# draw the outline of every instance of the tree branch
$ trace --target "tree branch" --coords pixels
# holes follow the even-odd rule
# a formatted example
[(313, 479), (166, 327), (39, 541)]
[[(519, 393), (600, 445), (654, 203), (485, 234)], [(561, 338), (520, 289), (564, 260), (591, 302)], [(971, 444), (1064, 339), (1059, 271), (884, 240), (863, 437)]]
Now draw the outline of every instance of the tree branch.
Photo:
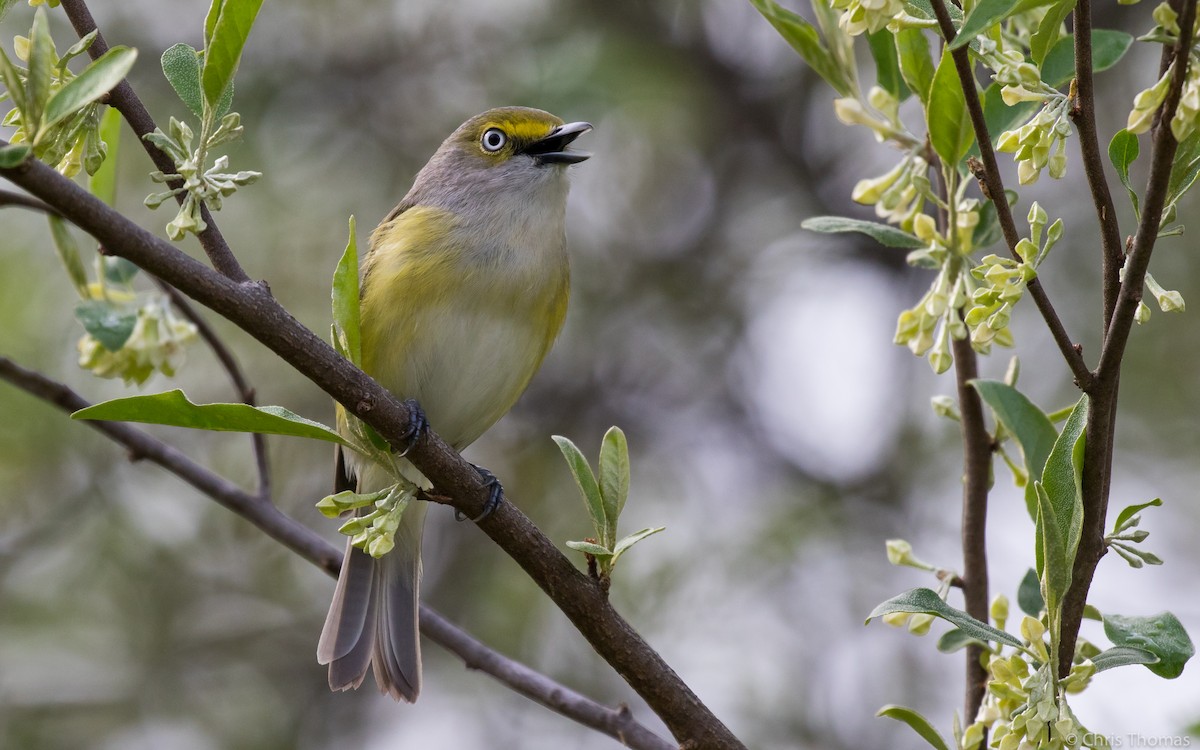
[[(111, 250), (234, 322), (374, 429), (393, 446), (409, 443), (409, 412), (402, 402), (338, 354), (322, 339), (302, 325), (273, 298), (265, 284), (240, 283), (212, 270), (135, 224), (46, 165), (29, 159), (17, 167), (0, 169), (0, 175), (56, 207), (70, 220)], [(522, 567), (566, 615), (592, 646), (660, 716), (680, 743), (707, 748), (744, 747), (669, 666), (611, 606), (602, 592), (513, 504), (507, 503), (477, 525)], [(415, 443), (406, 456), (458, 510), (472, 518), (479, 516), (491, 492), (475, 469), (431, 430)]]
[[(172, 159), (143, 137), (157, 129), (155, 122), (127, 80), (123, 80), (107, 94), (107, 103), (119, 111), (134, 131), (142, 145), (159, 170), (166, 174), (176, 173), (177, 169)], [(196, 236), (214, 268), (224, 275), (236, 281), (250, 281), (248, 277), (221, 234), (206, 205), (201, 205), (201, 215), (207, 228)], [(98, 32), (95, 40), (87, 51), (93, 61), (110, 49), (103, 35), (99, 30), (84, 0), (64, 0), (61, 5), (77, 34), (82, 37), (93, 31)], [(181, 187), (182, 181), (177, 180), (166, 183), (173, 189)], [(185, 196), (181, 192), (174, 197), (182, 206)]]
[(1179, 18), (1181, 33), (1174, 51), (1176, 64), (1152, 139), (1151, 165), (1143, 202), (1143, 211), (1129, 255), (1125, 260), (1124, 275), (1105, 337), (1093, 385), (1086, 433), (1082, 488), (1084, 511), (1081, 537), (1074, 562), (1071, 585), (1064, 599), (1059, 657), (1060, 677), (1069, 672), (1088, 592), (1097, 566), (1106, 551), (1103, 538), (1109, 498), (1117, 398), (1123, 356), (1138, 305), (1142, 299), (1144, 282), (1161, 223), (1173, 164), (1178, 145), (1170, 128), (1186, 79), (1197, 1), (1188, 0), (1183, 5)]
[[(952, 343), (964, 454), (963, 462), (962, 538), (963, 560), (962, 587), (966, 612), (982, 622), (989, 622), (989, 589), (986, 532), (987, 511), (992, 459), (991, 438), (986, 429), (981, 399), (970, 383), (978, 377), (977, 356), (968, 339), (953, 339)], [(971, 645), (966, 648), (966, 683), (964, 716), (971, 720), (976, 715), (985, 695), (989, 674), (981, 664), (982, 646)]]
[(59, 212), (51, 206), (41, 201), (22, 194), (11, 191), (4, 190), (0, 190), (0, 207), (11, 206), (25, 208), (41, 212), (48, 215), (57, 216), (62, 216)]
[(1096, 129), (1093, 73), (1091, 0), (1078, 0), (1074, 13), (1075, 101), (1070, 114), (1077, 130), (1083, 167), (1092, 195), (1102, 240), (1102, 274), (1103, 322), (1106, 330), (1112, 318), (1120, 285), (1120, 270), (1124, 260), (1124, 249), (1115, 207), (1104, 170), (1104, 164)]
[[(486, 673), (511, 689), (574, 721), (613, 737), (627, 746), (649, 750), (667, 750), (674, 747), (635, 720), (626, 706), (610, 709), (491, 649), (429, 607), (420, 605), (421, 633), (463, 660), (466, 667)], [(128, 449), (131, 460), (149, 460), (172, 473), (244, 519), (287, 548), (336, 578), (342, 562), (342, 552), (310, 530), (260, 498), (250, 495), (229, 481), (193, 461), (180, 451), (125, 423), (86, 421), (87, 425)], [(69, 413), (88, 407), (90, 403), (65, 386), (0, 355), (0, 379)]]
[[(968, 110), (980, 152), (983, 168), (976, 176), (983, 185), (985, 194), (994, 204), (1006, 244), (1013, 258), (1020, 260), (1016, 247), (1020, 239), (1007, 199), (977, 90), (977, 86), (969, 56), (969, 48), (965, 46), (952, 51), (952, 55), (965, 97)], [(1078, 386), (1085, 391), (1090, 387), (1092, 376), (1078, 348), (1073, 342), (1047, 296), (1039, 280), (1035, 278), (1027, 284), (1028, 291), (1042, 315)], [(933, 0), (932, 4), (941, 32), (947, 43), (951, 43), (957, 34), (943, 0)]]

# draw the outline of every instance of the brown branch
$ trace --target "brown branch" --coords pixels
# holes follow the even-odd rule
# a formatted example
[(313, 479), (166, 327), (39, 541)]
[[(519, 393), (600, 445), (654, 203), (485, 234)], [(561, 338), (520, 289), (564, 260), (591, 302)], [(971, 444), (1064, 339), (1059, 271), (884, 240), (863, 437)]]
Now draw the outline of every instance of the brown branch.
[[(977, 85), (970, 60), (968, 47), (964, 46), (952, 51), (952, 57), (964, 92), (966, 103), (980, 152), (983, 168), (977, 176), (983, 184), (984, 194), (992, 200), (1009, 252), (1015, 259), (1020, 260), (1016, 247), (1020, 239), (1007, 199), (977, 90)], [(1074, 377), (1077, 385), (1085, 391), (1090, 385), (1092, 376), (1078, 348), (1072, 341), (1038, 279), (1033, 279), (1027, 286), (1028, 292), (1034, 301)], [(943, 0), (933, 0), (932, 5), (942, 33), (947, 43), (953, 42), (956, 32)]]
[(1117, 397), (1123, 356), (1137, 308), (1142, 299), (1144, 282), (1160, 227), (1167, 197), (1171, 172), (1178, 145), (1170, 128), (1186, 79), (1197, 1), (1189, 0), (1182, 7), (1179, 18), (1180, 37), (1174, 49), (1176, 64), (1152, 139), (1151, 165), (1143, 202), (1143, 211), (1125, 267), (1112, 318), (1109, 322), (1093, 384), (1086, 435), (1082, 487), (1084, 511), (1081, 537), (1074, 564), (1071, 586), (1064, 599), (1059, 660), (1062, 677), (1069, 671), (1088, 593), (1097, 566), (1106, 551), (1103, 538), (1109, 498)]
[(59, 212), (51, 206), (41, 201), (26, 195), (6, 190), (0, 190), (0, 207), (10, 206), (30, 209), (54, 216), (62, 216)]
[[(962, 588), (966, 612), (982, 622), (989, 621), (989, 590), (986, 531), (987, 511), (992, 459), (992, 440), (985, 426), (982, 401), (970, 382), (978, 377), (977, 356), (968, 339), (952, 340), (963, 447), (962, 548), (963, 554)], [(964, 717), (974, 717), (983, 701), (989, 676), (980, 661), (984, 647), (971, 645), (966, 648), (966, 684)]]
[[(467, 668), (483, 671), (511, 689), (583, 725), (613, 737), (629, 747), (662, 750), (674, 747), (637, 722), (626, 706), (610, 709), (491, 649), (429, 607), (422, 605), (420, 611), (421, 632), (433, 641), (461, 658)], [(129, 450), (131, 460), (150, 460), (175, 475), (238, 515), (298, 555), (336, 578), (342, 561), (341, 551), (267, 502), (244, 491), (224, 478), (196, 463), (180, 451), (125, 423), (86, 421), (88, 425)], [(0, 356), (0, 379), (69, 413), (91, 406), (88, 402), (66, 386)]]
[(1093, 72), (1091, 0), (1078, 0), (1074, 13), (1075, 99), (1071, 112), (1071, 117), (1076, 126), (1084, 172), (1090, 188), (1101, 233), (1102, 249), (1102, 276), (1103, 320), (1106, 330), (1112, 318), (1120, 285), (1120, 270), (1124, 260), (1124, 248), (1115, 207), (1104, 170), (1104, 160), (1098, 139), (1096, 126)]
[[(137, 135), (139, 141), (159, 170), (166, 174), (177, 173), (177, 168), (172, 159), (143, 137), (157, 129), (155, 122), (127, 80), (123, 80), (107, 94), (107, 103), (119, 111)], [(248, 277), (221, 234), (207, 207), (201, 205), (201, 216), (207, 228), (196, 236), (214, 268), (224, 275), (236, 281), (249, 281)], [(104, 37), (100, 32), (84, 0), (63, 0), (62, 7), (77, 34), (82, 37), (93, 31), (98, 32), (95, 40), (87, 51), (93, 61), (110, 49)], [(181, 187), (183, 181), (177, 180), (166, 183), (173, 189)], [(174, 196), (181, 205), (186, 196), (181, 193)]]
[[(195, 325), (200, 336), (210, 348), (229, 377), (232, 384), (242, 402), (252, 406), (256, 405), (256, 397), (255, 390), (245, 378), (233, 354), (200, 312), (187, 298), (171, 285), (156, 277), (152, 277), (155, 283), (169, 298), (174, 306)], [(251, 434), (259, 483), (257, 493), (261, 499), (271, 500), (271, 481), (265, 435), (258, 433)]]
[[(395, 445), (408, 443), (409, 410), (402, 402), (338, 354), (326, 342), (300, 323), (272, 297), (265, 284), (239, 283), (205, 266), (132, 222), (44, 164), (30, 159), (17, 167), (0, 169), (0, 175), (54, 206), (113, 253), (127, 259), (234, 322)], [(477, 525), (533, 578), (595, 649), (658, 714), (681, 745), (691, 742), (697, 748), (739, 748), (744, 746), (609, 603), (601, 590), (572, 564), (544, 534), (514, 505), (507, 502)], [(479, 516), (491, 492), (476, 470), (431, 430), (416, 442), (406, 456), (458, 510), (471, 518)]]

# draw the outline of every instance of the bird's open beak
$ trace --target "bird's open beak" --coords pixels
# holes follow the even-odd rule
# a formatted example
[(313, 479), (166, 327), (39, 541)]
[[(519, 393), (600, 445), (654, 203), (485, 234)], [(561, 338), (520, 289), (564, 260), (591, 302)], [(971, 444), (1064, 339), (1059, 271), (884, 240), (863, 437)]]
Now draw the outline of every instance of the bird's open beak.
[(566, 150), (568, 145), (581, 135), (592, 129), (592, 124), (585, 122), (573, 122), (556, 127), (545, 137), (529, 145), (524, 151), (543, 163), (560, 164), (572, 164), (581, 162), (589, 158), (591, 154), (584, 152)]

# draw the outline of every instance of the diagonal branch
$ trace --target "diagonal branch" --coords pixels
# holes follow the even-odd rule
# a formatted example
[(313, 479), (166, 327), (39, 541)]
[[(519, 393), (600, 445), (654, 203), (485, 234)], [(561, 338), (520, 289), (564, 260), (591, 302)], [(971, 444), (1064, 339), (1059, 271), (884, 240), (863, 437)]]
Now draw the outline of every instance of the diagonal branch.
[[(90, 234), (113, 253), (127, 259), (234, 322), (374, 429), (393, 446), (411, 443), (409, 410), (400, 400), (338, 354), (321, 338), (302, 325), (272, 297), (265, 283), (239, 283), (205, 266), (142, 228), (44, 164), (31, 159), (14, 168), (0, 168), (0, 175), (59, 209), (65, 217)], [(529, 574), (595, 649), (657, 713), (681, 745), (691, 743), (694, 747), (739, 748), (744, 746), (644, 639), (617, 613), (598, 586), (585, 575), (513, 504), (505, 502), (490, 516), (476, 524)], [(466, 517), (478, 518), (492, 493), (475, 468), (432, 431), (423, 433), (406, 456)]]
[[(429, 607), (421, 604), (420, 621), (422, 633), (463, 660), (467, 668), (480, 670), (517, 692), (583, 725), (604, 733), (631, 747), (647, 750), (666, 750), (675, 746), (660, 738), (635, 720), (626, 706), (610, 709), (491, 649)], [(268, 503), (246, 492), (227, 480), (193, 461), (180, 451), (140, 430), (123, 423), (87, 421), (87, 425), (128, 449), (131, 460), (149, 460), (172, 473), (241, 517), (301, 557), (336, 577), (341, 566), (342, 552)], [(66, 386), (0, 356), (0, 379), (69, 413), (90, 406), (88, 402)]]
[[(172, 174), (178, 171), (170, 157), (143, 137), (157, 129), (155, 122), (127, 80), (123, 80), (108, 93), (106, 103), (118, 110), (133, 129), (142, 145), (159, 170), (166, 174)], [(201, 205), (202, 218), (207, 228), (196, 236), (214, 268), (231, 279), (242, 282), (250, 280), (221, 234), (206, 205)], [(109, 48), (104, 37), (100, 32), (84, 0), (63, 0), (62, 7), (77, 34), (82, 37), (93, 31), (98, 32), (95, 40), (87, 51), (93, 61), (104, 54)], [(173, 189), (183, 186), (181, 180), (167, 183)], [(181, 206), (185, 196), (181, 193), (174, 196)]]
[[(975, 175), (983, 185), (985, 194), (994, 204), (1007, 247), (1014, 258), (1021, 260), (1016, 248), (1020, 238), (1006, 195), (977, 90), (977, 86), (969, 56), (969, 48), (965, 46), (952, 51), (952, 56), (961, 84), (979, 148), (983, 168)], [(1091, 387), (1092, 376), (1078, 348), (1071, 339), (1039, 280), (1035, 278), (1027, 284), (1028, 291), (1042, 315), (1078, 386), (1086, 391)], [(941, 32), (947, 43), (953, 41), (956, 31), (943, 0), (933, 0), (932, 4)]]

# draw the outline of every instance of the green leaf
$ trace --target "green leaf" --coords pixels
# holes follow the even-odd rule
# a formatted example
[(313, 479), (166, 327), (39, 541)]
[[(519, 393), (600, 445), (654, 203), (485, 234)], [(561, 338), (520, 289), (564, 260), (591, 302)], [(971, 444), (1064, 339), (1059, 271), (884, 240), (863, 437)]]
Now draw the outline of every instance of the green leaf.
[[(1127, 52), (1133, 41), (1133, 37), (1125, 32), (1108, 29), (1097, 29), (1092, 32), (1093, 74), (1112, 68)], [(1056, 42), (1045, 58), (1041, 67), (1042, 79), (1048, 84), (1054, 87), (1060, 87), (1073, 78), (1075, 73), (1074, 38), (1072, 34), (1066, 34)]]
[(128, 284), (137, 274), (140, 270), (135, 264), (123, 258), (110, 256), (111, 257), (103, 257), (102, 262), (104, 276), (106, 281), (116, 284)]
[(263, 0), (213, 0), (206, 22), (206, 44), (202, 74), (202, 87), (206, 109), (215, 113), (227, 89), (234, 77), (246, 41)]
[(553, 439), (560, 449), (573, 475), (582, 495), (597, 536), (602, 542), (607, 526), (604, 503), (596, 479), (586, 459), (574, 443), (564, 436), (553, 435)]
[(978, 620), (963, 611), (953, 608), (940, 598), (936, 592), (927, 588), (916, 588), (901, 594), (880, 604), (871, 612), (866, 621), (892, 613), (923, 613), (937, 616), (954, 624), (968, 636), (981, 641), (1002, 643), (1019, 648), (1023, 646), (1021, 641), (1010, 634)]
[(245, 432), (284, 435), (314, 439), (354, 447), (332, 428), (300, 416), (284, 408), (276, 406), (254, 407), (239, 403), (221, 403), (198, 405), (190, 402), (181, 390), (175, 389), (164, 393), (136, 396), (111, 400), (75, 412), (71, 418), (78, 419), (148, 423), (215, 431)]
[(1113, 527), (1115, 531), (1122, 528), (1132, 517), (1148, 507), (1160, 507), (1163, 503), (1160, 497), (1144, 503), (1127, 506), (1119, 513)]
[(1030, 39), (1030, 46), (1031, 56), (1034, 64), (1040, 68), (1049, 51), (1062, 36), (1062, 24), (1073, 8), (1077, 0), (1059, 0), (1048, 8), (1037, 30)]
[(89, 177), (89, 191), (100, 200), (110, 205), (115, 205), (116, 187), (116, 168), (120, 137), (122, 118), (119, 111), (109, 106), (101, 117), (99, 129), (99, 136), (106, 145), (105, 157), (99, 169)]
[(30, 156), (31, 150), (28, 144), (21, 143), (19, 144), (10, 144), (0, 147), (0, 168), (14, 168), (20, 165)]
[(52, 214), (47, 214), (52, 238), (58, 255), (72, 282), (80, 296), (88, 297), (88, 284), (87, 273), (80, 256), (78, 245), (70, 232), (66, 221), (59, 216)]
[(834, 216), (811, 217), (801, 223), (801, 228), (823, 233), (834, 233), (855, 232), (868, 235), (887, 247), (906, 249), (915, 249), (924, 247), (926, 243), (913, 235), (891, 226), (875, 222)]
[(970, 636), (958, 628), (954, 628), (945, 632), (939, 639), (936, 646), (939, 651), (945, 653), (954, 653), (964, 648), (969, 645), (979, 645), (986, 646), (986, 643)]
[(24, 126), (31, 139), (36, 143), (35, 136), (41, 133), (47, 126), (43, 125), (44, 112), (49, 98), (55, 57), (55, 47), (49, 31), (45, 8), (40, 5), (36, 10), (30, 33), (30, 46), (26, 84), (26, 102), (23, 112)]
[(613, 548), (613, 564), (615, 564), (618, 558), (635, 544), (650, 536), (665, 530), (665, 527), (654, 527), (644, 529), (629, 535), (617, 542)]
[(0, 0), (0, 20), (4, 19), (3, 18), (18, 0)]
[(876, 716), (892, 718), (908, 725), (932, 747), (936, 750), (949, 750), (947, 744), (936, 730), (926, 718), (915, 710), (895, 705), (888, 705), (883, 707), (877, 712)]
[(605, 547), (591, 542), (581, 541), (567, 541), (566, 544), (569, 548), (584, 552), (598, 558), (608, 558), (613, 556), (613, 552)]
[(751, 3), (804, 60), (808, 65), (842, 96), (852, 96), (854, 92), (850, 80), (830, 52), (825, 48), (815, 27), (799, 15), (782, 7), (773, 0), (750, 0)]
[(1191, 188), (1200, 173), (1200, 129), (1187, 137), (1178, 147), (1173, 164), (1168, 185), (1167, 206), (1173, 204)]
[[(936, 15), (932, 7), (930, 0), (905, 0), (905, 6), (911, 15), (927, 20), (936, 20)], [(961, 9), (958, 5), (951, 3), (946, 3), (946, 8), (956, 28), (962, 26), (963, 14)]]
[(1140, 215), (1139, 202), (1138, 196), (1130, 181), (1129, 174), (1129, 166), (1138, 158), (1140, 149), (1138, 137), (1123, 128), (1115, 134), (1108, 147), (1108, 155), (1118, 174), (1120, 180), (1126, 189), (1136, 213)]
[(82, 37), (64, 52), (58, 63), (59, 70), (66, 68), (68, 62), (87, 51), (95, 41), (99, 34), (98, 29), (94, 29)]
[(627, 443), (624, 433), (614, 425), (606, 433), (602, 442), (599, 461), (599, 486), (605, 509), (606, 525), (606, 533), (603, 540), (606, 545), (611, 545), (616, 538), (616, 534), (618, 519), (628, 495), (630, 482), (630, 469)]
[(362, 367), (360, 319), (359, 268), (356, 239), (356, 219), (352, 215), (349, 220), (349, 238), (345, 249), (335, 269), (332, 285), (332, 306), (334, 342), (340, 353), (356, 366)]
[(1141, 664), (1146, 665), (1155, 664), (1160, 661), (1158, 657), (1152, 653), (1143, 649), (1123, 646), (1117, 646), (1104, 651), (1091, 659), (1097, 673), (1122, 666)]
[(348, 490), (324, 497), (315, 507), (327, 518), (336, 519), (344, 512), (369, 505), (373, 505), (379, 501), (384, 499), (395, 491), (398, 486), (394, 485), (376, 492), (362, 494)]
[(971, 146), (974, 138), (972, 125), (968, 115), (963, 91), (951, 53), (947, 48), (943, 53), (932, 82), (926, 112), (929, 137), (934, 150), (946, 165), (956, 168)]
[(121, 349), (129, 339), (137, 322), (136, 313), (120, 311), (111, 304), (102, 300), (84, 300), (75, 307), (75, 316), (82, 324), (87, 332), (93, 336), (106, 350), (115, 352)]
[(204, 102), (201, 87), (201, 54), (189, 45), (180, 42), (167, 49), (161, 57), (161, 65), (164, 75), (183, 103), (198, 117), (203, 117)]
[(1035, 481), (1034, 486), (1038, 501), (1038, 515), (1036, 521), (1037, 561), (1041, 576), (1041, 592), (1052, 621), (1058, 616), (1061, 608), (1062, 600), (1070, 586), (1072, 571), (1068, 556), (1065, 540), (1056, 530), (1060, 527), (1056, 509), (1044, 487), (1040, 481)]
[(1038, 618), (1045, 605), (1041, 592), (1039, 578), (1035, 570), (1029, 569), (1020, 583), (1017, 594), (1017, 603), (1022, 612), (1034, 618)]
[(1042, 482), (1053, 506), (1060, 525), (1057, 532), (1064, 543), (1068, 556), (1068, 563), (1073, 563), (1074, 553), (1080, 538), (1083, 513), (1080, 480), (1084, 442), (1084, 433), (1087, 422), (1089, 400), (1085, 393), (1079, 400), (1065, 423), (1048, 456), (1042, 475)]
[(904, 101), (911, 94), (900, 72), (895, 36), (885, 28), (880, 31), (867, 35), (868, 43), (876, 65), (877, 79), (877, 85), (899, 101)]
[(1195, 654), (1193, 644), (1179, 620), (1168, 611), (1149, 617), (1131, 617), (1116, 615), (1105, 615), (1104, 620), (1105, 635), (1117, 646), (1126, 646), (1144, 650), (1158, 657), (1159, 662), (1145, 665), (1151, 672), (1168, 679), (1173, 679), (1181, 674), (1187, 661)]
[(1001, 381), (987, 380), (973, 380), (971, 384), (991, 409), (996, 418), (1015, 439), (1021, 450), (1028, 479), (1025, 489), (1026, 505), (1031, 517), (1036, 518), (1036, 494), (1033, 488), (1033, 480), (1041, 477), (1047, 460), (1058, 435), (1049, 418), (1027, 398), (1016, 389)]
[(993, 25), (1001, 21), (1011, 14), (1019, 0), (981, 0), (967, 15), (962, 25), (950, 46), (951, 49), (957, 49), (969, 43), (978, 35)]
[(23, 111), (25, 107), (26, 97), (24, 86), (16, 68), (0, 45), (0, 77), (3, 81), (4, 87), (17, 109)]
[(907, 85), (918, 97), (923, 104), (928, 102), (930, 88), (935, 74), (935, 68), (930, 54), (928, 39), (921, 29), (907, 28), (895, 34), (895, 42), (897, 50), (899, 71)]
[(46, 129), (76, 113), (85, 106), (98, 99), (120, 83), (129, 71), (137, 57), (137, 51), (128, 47), (118, 46), (109, 50), (56, 92), (46, 106), (45, 121), (42, 127)]

